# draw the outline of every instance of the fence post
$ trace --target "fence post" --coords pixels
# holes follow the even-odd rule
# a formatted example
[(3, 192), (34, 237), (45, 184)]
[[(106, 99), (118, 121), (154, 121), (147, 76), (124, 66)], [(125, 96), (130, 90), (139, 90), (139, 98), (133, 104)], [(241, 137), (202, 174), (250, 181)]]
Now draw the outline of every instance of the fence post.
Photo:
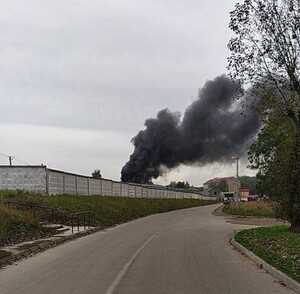
[(49, 171), (47, 167), (46, 170), (46, 194), (49, 195), (50, 195), (49, 179)]
[(100, 183), (100, 196), (103, 196), (102, 189), (103, 189), (102, 186), (102, 179), (99, 179)]
[(76, 197), (78, 194), (77, 181), (77, 175), (75, 175), (75, 193)]
[(63, 172), (63, 194), (65, 194), (65, 172)]
[(72, 235), (73, 233), (73, 226), (74, 228), (73, 219), (73, 215), (71, 215), (71, 221), (72, 231)]

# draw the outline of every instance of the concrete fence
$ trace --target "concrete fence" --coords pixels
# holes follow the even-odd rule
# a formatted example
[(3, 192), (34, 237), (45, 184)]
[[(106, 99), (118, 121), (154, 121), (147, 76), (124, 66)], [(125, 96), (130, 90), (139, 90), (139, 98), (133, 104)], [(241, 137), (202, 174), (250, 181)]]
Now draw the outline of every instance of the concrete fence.
[(12, 190), (21, 189), (29, 192), (53, 195), (67, 194), (76, 195), (89, 195), (112, 196), (150, 198), (176, 198), (181, 199), (185, 198), (190, 199), (195, 199), (216, 200), (216, 197), (208, 197), (197, 194), (180, 191), (176, 191), (168, 190), (166, 187), (153, 185), (146, 185), (130, 183), (119, 182), (107, 179), (94, 179), (94, 178), (47, 168), (46, 166), (0, 166), (0, 190)]

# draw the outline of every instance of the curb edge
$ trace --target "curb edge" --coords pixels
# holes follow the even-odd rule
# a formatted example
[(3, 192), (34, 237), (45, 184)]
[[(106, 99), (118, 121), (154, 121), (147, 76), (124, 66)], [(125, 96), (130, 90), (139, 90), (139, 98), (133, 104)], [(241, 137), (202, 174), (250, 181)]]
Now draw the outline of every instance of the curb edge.
[(279, 270), (269, 264), (256, 255), (251, 251), (247, 249), (232, 238), (230, 241), (231, 245), (234, 247), (243, 254), (247, 256), (249, 258), (257, 265), (271, 275), (282, 282), (297, 293), (300, 293), (300, 284), (296, 281), (289, 277), (285, 274)]

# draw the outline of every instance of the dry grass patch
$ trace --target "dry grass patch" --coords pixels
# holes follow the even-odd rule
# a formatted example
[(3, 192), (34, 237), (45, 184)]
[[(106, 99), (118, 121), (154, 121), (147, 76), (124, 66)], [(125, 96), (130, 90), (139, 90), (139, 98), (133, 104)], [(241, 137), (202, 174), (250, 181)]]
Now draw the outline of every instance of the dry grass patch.
[(235, 202), (228, 205), (224, 205), (223, 212), (229, 215), (234, 215), (246, 217), (246, 216), (265, 217), (271, 218), (275, 217), (275, 213), (273, 209), (272, 204), (268, 202), (258, 201), (254, 201), (250, 202), (241, 202), (240, 205), (240, 209), (236, 208)]
[(40, 224), (39, 224), (38, 220), (34, 218), (30, 212), (23, 211), (19, 211), (15, 209), (7, 207), (0, 203), (0, 246), (25, 240), (29, 237), (32, 238), (38, 236), (42, 233)]

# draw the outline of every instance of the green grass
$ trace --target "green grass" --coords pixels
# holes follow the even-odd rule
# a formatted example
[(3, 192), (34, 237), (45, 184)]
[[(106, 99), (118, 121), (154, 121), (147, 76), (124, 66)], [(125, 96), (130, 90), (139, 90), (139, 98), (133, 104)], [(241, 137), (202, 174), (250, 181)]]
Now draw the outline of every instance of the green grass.
[(8, 197), (12, 200), (16, 200), (25, 201), (29, 203), (36, 203), (57, 208), (62, 212), (69, 213), (83, 211), (92, 211), (92, 224), (95, 225), (110, 226), (121, 223), (152, 214), (193, 207), (216, 203), (211, 201), (191, 199), (156, 199), (134, 198), (115, 197), (103, 196), (76, 196), (66, 195), (54, 196), (36, 195), (27, 193)]
[(25, 240), (28, 238), (32, 238), (40, 236), (42, 233), (41, 227), (37, 219), (33, 217), (30, 212), (23, 211), (19, 211), (9, 207), (3, 206), (5, 205), (0, 204), (0, 246), (7, 244)]
[[(0, 195), (6, 200), (19, 201), (44, 205), (51, 207), (58, 208), (62, 214), (62, 218), (64, 219), (66, 214), (68, 213), (84, 211), (92, 211), (92, 225), (111, 226), (116, 224), (123, 223), (138, 218), (157, 213), (161, 213), (181, 209), (205, 205), (213, 204), (217, 202), (207, 200), (187, 199), (157, 199), (135, 198), (100, 196), (77, 196), (67, 195), (51, 196), (32, 194), (20, 191), (0, 191)], [(46, 215), (41, 215), (42, 219)], [(36, 213), (37, 217), (39, 214), (37, 211)]]
[(0, 250), (0, 259), (3, 258), (7, 257), (13, 255), (11, 254), (13, 253), (9, 252), (3, 250)]
[(241, 231), (235, 236), (235, 240), (242, 245), (270, 264), (300, 283), (300, 234), (294, 233), (290, 231), (288, 226), (275, 226), (277, 227), (259, 228)]
[(250, 216), (261, 217), (274, 218), (275, 214), (271, 204), (259, 201), (255, 201), (251, 202), (241, 202), (240, 204), (240, 208), (238, 209), (236, 208), (236, 204), (234, 203), (228, 204), (230, 205), (225, 205), (223, 209), (223, 212), (228, 215), (234, 215), (243, 217)]

